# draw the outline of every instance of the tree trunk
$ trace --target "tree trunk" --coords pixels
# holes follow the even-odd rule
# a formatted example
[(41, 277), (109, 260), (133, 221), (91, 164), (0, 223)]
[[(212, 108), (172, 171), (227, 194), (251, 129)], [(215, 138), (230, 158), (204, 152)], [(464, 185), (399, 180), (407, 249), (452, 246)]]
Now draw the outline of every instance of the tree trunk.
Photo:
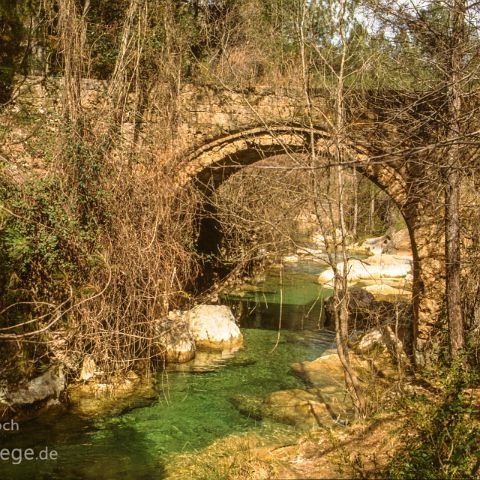
[(462, 90), (461, 86), (462, 68), (462, 54), (465, 34), (464, 27), (466, 5), (464, 0), (456, 0), (453, 5), (451, 15), (451, 33), (452, 37), (449, 76), (448, 104), (449, 108), (448, 114), (449, 128), (448, 136), (450, 143), (448, 153), (448, 162), (445, 175), (445, 243), (446, 283), (447, 312), (449, 328), (451, 356), (457, 360), (464, 346), (464, 330), (461, 303), (461, 286), (460, 217), (459, 207), (461, 154), (460, 145), (454, 140), (460, 134), (461, 126)]

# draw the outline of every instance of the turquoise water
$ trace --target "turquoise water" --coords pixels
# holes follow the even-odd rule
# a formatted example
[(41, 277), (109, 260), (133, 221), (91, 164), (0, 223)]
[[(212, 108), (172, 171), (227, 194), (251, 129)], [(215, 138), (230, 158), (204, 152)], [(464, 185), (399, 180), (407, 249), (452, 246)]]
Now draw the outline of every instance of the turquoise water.
[[(163, 475), (163, 461), (166, 455), (204, 448), (214, 441), (230, 434), (254, 431), (264, 435), (276, 428), (289, 429), (267, 421), (258, 421), (241, 415), (230, 402), (231, 398), (241, 393), (263, 397), (274, 391), (302, 387), (302, 382), (290, 373), (289, 365), (295, 362), (314, 359), (324, 350), (333, 345), (333, 334), (318, 329), (317, 308), (320, 287), (313, 284), (313, 274), (293, 270), (282, 274), (283, 285), (278, 285), (278, 272), (272, 272), (262, 285), (264, 292), (256, 310), (254, 305), (256, 293), (246, 291), (246, 298), (224, 298), (239, 308), (239, 302), (248, 306), (242, 315), (245, 348), (231, 356), (210, 356), (203, 368), (190, 368), (188, 363), (181, 367), (184, 371), (170, 371), (159, 373), (157, 385), (158, 398), (150, 404), (115, 417), (90, 422), (68, 414), (61, 417), (46, 418), (21, 425), (18, 433), (4, 433), (0, 438), (2, 448), (19, 449), (34, 448), (36, 453), (45, 448), (57, 451), (58, 460), (26, 460), (16, 465), (0, 460), (0, 479), (161, 479)], [(278, 321), (280, 290), (284, 303), (282, 308), (283, 326), (277, 346), (277, 332), (274, 327)]]
[(296, 330), (317, 330), (323, 327), (323, 300), (332, 294), (332, 290), (315, 282), (319, 274), (325, 269), (325, 265), (314, 262), (301, 261), (286, 265), (281, 269), (272, 269), (268, 271), (263, 281), (256, 284), (242, 286), (234, 289), (233, 293), (223, 298), (223, 302), (230, 305), (234, 311), (241, 319), (241, 324), (249, 327), (260, 328), (278, 329), (280, 324), (283, 329)]

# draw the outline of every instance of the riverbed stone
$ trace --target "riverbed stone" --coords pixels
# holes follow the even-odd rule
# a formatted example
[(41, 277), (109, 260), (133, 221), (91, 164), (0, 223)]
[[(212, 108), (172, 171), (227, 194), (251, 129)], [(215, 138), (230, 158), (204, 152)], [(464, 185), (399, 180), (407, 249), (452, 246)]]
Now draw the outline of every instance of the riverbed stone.
[[(332, 412), (339, 416), (347, 415), (351, 408), (351, 400), (346, 390), (344, 370), (335, 348), (326, 351), (318, 358), (309, 362), (300, 362), (291, 365), (292, 371), (314, 388), (320, 389), (323, 400)], [(376, 386), (387, 385), (398, 376), (398, 371), (392, 360), (390, 349), (388, 345), (390, 332), (385, 335), (383, 330), (380, 330), (381, 334), (372, 334), (370, 339), (365, 340), (365, 346), (372, 347), (364, 349), (369, 351), (368, 359), (355, 349), (349, 353), (350, 366), (355, 374), (360, 380)], [(374, 348), (378, 341), (379, 348)]]
[(387, 298), (400, 296), (403, 297), (407, 296), (411, 296), (412, 292), (405, 288), (400, 288), (389, 285), (385, 283), (386, 284), (378, 284), (368, 285), (362, 288), (366, 291), (372, 294), (376, 298), (383, 298), (387, 297)]
[(229, 307), (222, 305), (198, 305), (190, 310), (185, 314), (185, 318), (193, 335), (197, 347), (201, 348), (218, 349), (222, 350), (243, 345), (243, 337), (238, 326), (236, 325), (234, 316)]
[(67, 392), (69, 411), (81, 417), (90, 418), (119, 415), (123, 412), (136, 408), (149, 405), (158, 395), (154, 387), (154, 383), (152, 378), (145, 378), (141, 379), (135, 372), (131, 371), (121, 376), (117, 375), (108, 379), (108, 382), (103, 383), (94, 381), (73, 383), (68, 386)]
[(343, 369), (335, 349), (328, 349), (321, 356), (314, 360), (295, 363), (291, 365), (292, 371), (310, 385), (316, 387), (333, 387), (343, 391), (344, 387)]
[(189, 323), (179, 315), (175, 317), (160, 319), (156, 321), (155, 328), (157, 335), (155, 344), (160, 354), (167, 363), (182, 363), (187, 362), (195, 357), (196, 348), (194, 336), (190, 329)]
[(45, 401), (51, 398), (58, 398), (66, 387), (66, 379), (61, 365), (50, 369), (45, 373), (35, 378), (20, 386), (16, 389), (5, 394), (5, 399), (8, 404), (12, 406), (19, 405), (23, 406), (33, 404), (40, 401)]
[(246, 394), (238, 394), (230, 398), (230, 403), (243, 415), (249, 418), (256, 420), (262, 420), (265, 415), (264, 407), (264, 403), (262, 399), (258, 397)]
[(308, 390), (298, 389), (287, 390), (274, 392), (267, 396), (263, 403), (262, 409), (263, 417), (269, 417), (279, 422), (306, 428), (319, 427), (332, 424), (332, 419), (331, 412), (325, 402), (321, 390), (317, 389), (310, 389)]
[[(412, 272), (412, 257), (408, 256), (382, 254), (380, 255), (375, 255), (364, 260), (353, 259), (349, 259), (347, 265), (347, 277), (349, 282), (365, 279), (404, 278)], [(318, 279), (318, 283), (328, 285), (333, 284), (334, 274), (333, 269), (331, 268), (321, 273)], [(344, 263), (340, 262), (336, 266), (341, 276), (344, 271)]]
[(246, 394), (236, 395), (229, 400), (241, 414), (256, 420), (262, 420), (266, 418), (270, 418), (280, 423), (284, 423), (302, 428), (309, 428), (321, 426), (331, 425), (336, 414), (325, 401), (325, 397), (321, 389), (311, 388), (309, 389), (294, 389), (277, 391), (269, 394), (265, 399)]
[(96, 364), (92, 356), (90, 355), (86, 355), (83, 360), (81, 369), (79, 377), (81, 381), (87, 381), (94, 377), (96, 374)]

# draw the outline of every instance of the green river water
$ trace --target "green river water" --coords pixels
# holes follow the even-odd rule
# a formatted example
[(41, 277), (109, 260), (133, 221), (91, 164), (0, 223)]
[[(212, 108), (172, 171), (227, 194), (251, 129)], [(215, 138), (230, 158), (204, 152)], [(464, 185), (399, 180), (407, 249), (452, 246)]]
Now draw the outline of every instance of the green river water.
[[(331, 293), (312, 281), (323, 267), (313, 263), (301, 262), (284, 268), (281, 274), (278, 270), (270, 271), (263, 282), (251, 288), (243, 287), (239, 293), (221, 299), (242, 315), (241, 322), (245, 348), (231, 356), (209, 356), (207, 363), (194, 367), (188, 364), (158, 374), (157, 391), (158, 396), (143, 407), (132, 409), (112, 418), (87, 420), (68, 414), (22, 423), (18, 432), (0, 432), (0, 447), (11, 450), (33, 448), (37, 457), (46, 449), (57, 452), (57, 460), (23, 460), (15, 465), (10, 461), (0, 461), (0, 479), (89, 479), (104, 480), (123, 479), (164, 479), (164, 460), (178, 453), (194, 452), (229, 434), (253, 432), (266, 436), (294, 434), (293, 428), (267, 420), (259, 421), (243, 416), (235, 409), (230, 400), (235, 395), (246, 394), (264, 397), (273, 391), (303, 387), (302, 381), (291, 374), (289, 366), (295, 362), (315, 359), (324, 350), (333, 346), (333, 334), (321, 328), (321, 300)], [(280, 313), (281, 317), (280, 341), (275, 349)]]

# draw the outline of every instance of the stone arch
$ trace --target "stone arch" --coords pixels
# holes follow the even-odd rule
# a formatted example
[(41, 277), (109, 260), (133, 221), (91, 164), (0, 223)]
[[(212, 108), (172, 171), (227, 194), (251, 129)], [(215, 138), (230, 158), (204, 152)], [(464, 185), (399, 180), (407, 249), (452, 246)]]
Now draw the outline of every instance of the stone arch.
[[(414, 266), (413, 299), (414, 322), (413, 329), (414, 336), (417, 340), (416, 349), (420, 363), (424, 361), (423, 351), (428, 347), (430, 331), (436, 320), (441, 302), (439, 285), (434, 283), (435, 278), (442, 274), (442, 267), (439, 262), (438, 241), (432, 245), (432, 225), (436, 222), (428, 221), (428, 201), (422, 203), (415, 186), (415, 179), (410, 178), (396, 163), (383, 160), (372, 160), (366, 145), (350, 145), (348, 149), (348, 166), (354, 166), (365, 176), (387, 193), (396, 204), (403, 216), (409, 231), (413, 254)], [(323, 127), (309, 128), (303, 125), (292, 124), (288, 125), (264, 125), (247, 128), (205, 141), (198, 147), (186, 152), (175, 182), (180, 189), (193, 181), (199, 182), (206, 188), (216, 188), (231, 175), (240, 169), (263, 159), (280, 154), (294, 154), (308, 151), (314, 141), (317, 152), (321, 152), (326, 156), (331, 154), (332, 142), (331, 137)], [(436, 261), (432, 261), (432, 251)]]
[[(252, 127), (212, 139), (203, 143), (200, 147), (194, 149), (187, 154), (180, 172), (177, 176), (177, 186), (183, 186), (189, 183), (192, 179), (201, 177), (203, 173), (210, 171), (206, 176), (215, 177), (213, 170), (217, 170), (217, 178), (214, 182), (216, 186), (237, 170), (265, 158), (280, 154), (293, 154), (309, 151), (312, 140), (316, 143), (316, 151), (329, 155), (332, 145), (331, 136), (321, 127), (308, 128), (300, 125), (276, 125)], [(369, 160), (367, 149), (361, 146), (352, 146), (348, 148), (351, 166), (355, 166), (367, 177), (385, 191), (395, 202), (401, 210), (407, 201), (407, 188), (406, 183), (402, 176), (394, 167)]]

